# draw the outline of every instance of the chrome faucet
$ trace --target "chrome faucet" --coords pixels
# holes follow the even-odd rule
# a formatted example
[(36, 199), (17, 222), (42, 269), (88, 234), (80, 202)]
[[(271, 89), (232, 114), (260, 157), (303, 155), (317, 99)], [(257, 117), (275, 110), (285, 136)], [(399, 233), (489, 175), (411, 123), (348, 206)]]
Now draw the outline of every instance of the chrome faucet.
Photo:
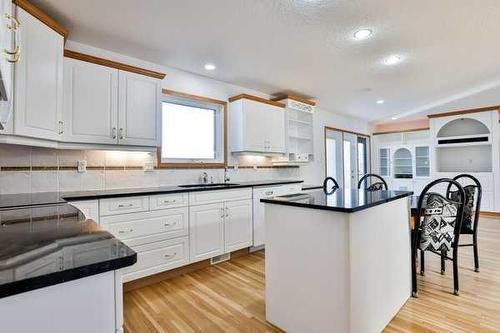
[(203, 172), (200, 177), (201, 183), (203, 184), (207, 184), (208, 182), (208, 177), (209, 177), (207, 173), (208, 172)]
[(228, 170), (227, 165), (224, 169), (224, 183), (230, 182), (230, 178), (228, 174)]

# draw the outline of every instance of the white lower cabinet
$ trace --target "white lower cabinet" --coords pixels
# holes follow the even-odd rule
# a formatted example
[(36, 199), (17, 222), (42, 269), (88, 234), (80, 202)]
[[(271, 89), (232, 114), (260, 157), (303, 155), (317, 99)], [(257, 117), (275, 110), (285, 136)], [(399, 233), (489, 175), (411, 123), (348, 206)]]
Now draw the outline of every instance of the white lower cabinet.
[[(137, 262), (135, 265), (127, 267), (123, 272), (123, 281), (126, 282), (175, 268), (189, 264), (189, 254), (188, 237), (181, 237), (162, 241), (135, 246), (131, 246), (132, 249), (137, 252)], [(127, 241), (124, 242), (128, 245)]]
[(224, 253), (224, 218), (225, 212), (224, 207), (224, 203), (219, 203), (209, 204), (190, 207), (190, 233), (190, 258), (191, 262), (201, 261)]
[(131, 248), (137, 252), (137, 263), (125, 269), (123, 278), (124, 282), (144, 277), (241, 249), (249, 247), (253, 244), (253, 213), (252, 188), (235, 189), (158, 195), (122, 197), (102, 199), (97, 202), (85, 201), (73, 202), (72, 204), (83, 211), (90, 209), (88, 214), (99, 210), (98, 220), (103, 227)]
[(243, 200), (239, 201), (225, 202), (224, 233), (224, 251), (227, 253), (251, 246), (252, 244), (252, 200)]

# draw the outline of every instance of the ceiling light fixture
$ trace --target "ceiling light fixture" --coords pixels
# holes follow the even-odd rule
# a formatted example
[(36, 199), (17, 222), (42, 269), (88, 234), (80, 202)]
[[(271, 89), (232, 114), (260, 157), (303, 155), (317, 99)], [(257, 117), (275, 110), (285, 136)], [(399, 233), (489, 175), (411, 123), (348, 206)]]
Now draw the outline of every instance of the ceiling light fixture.
[(216, 66), (212, 64), (205, 64), (204, 68), (206, 69), (204, 70), (212, 71), (216, 69)]
[(361, 29), (357, 31), (353, 34), (354, 39), (357, 40), (364, 40), (368, 38), (372, 35), (372, 30), (368, 29)]
[(384, 64), (389, 65), (394, 65), (399, 63), (403, 60), (401, 56), (399, 55), (390, 55), (390, 56), (384, 59)]
[(383, 104), (385, 101), (382, 99), (378, 100), (375, 102), (378, 104)]
[(390, 119), (395, 120), (399, 119), (397, 118), (399, 117), (393, 117)]

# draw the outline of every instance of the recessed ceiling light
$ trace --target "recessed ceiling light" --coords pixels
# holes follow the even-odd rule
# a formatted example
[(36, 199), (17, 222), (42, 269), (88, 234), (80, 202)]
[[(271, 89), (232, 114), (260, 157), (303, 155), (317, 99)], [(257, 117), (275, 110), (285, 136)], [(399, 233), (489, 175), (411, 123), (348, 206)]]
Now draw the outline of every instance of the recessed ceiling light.
[(395, 120), (399, 119), (397, 118), (399, 117), (393, 117), (390, 119)]
[(363, 40), (369, 38), (372, 34), (372, 30), (368, 29), (362, 29), (357, 31), (356, 31), (353, 36), (355, 40)]
[(204, 68), (209, 71), (212, 71), (216, 69), (216, 66), (212, 64), (205, 64)]
[(394, 65), (402, 61), (402, 57), (399, 55), (392, 55), (384, 59), (384, 64), (389, 65)]
[(378, 104), (383, 104), (385, 101), (382, 99), (378, 100), (375, 102)]

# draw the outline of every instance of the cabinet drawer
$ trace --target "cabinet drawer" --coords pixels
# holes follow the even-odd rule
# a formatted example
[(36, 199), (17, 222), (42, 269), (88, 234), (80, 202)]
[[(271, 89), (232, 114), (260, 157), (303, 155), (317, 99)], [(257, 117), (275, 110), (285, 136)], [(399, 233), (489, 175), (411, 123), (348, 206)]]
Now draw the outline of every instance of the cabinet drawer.
[(189, 263), (189, 254), (188, 237), (183, 237), (170, 240), (135, 246), (131, 248), (137, 252), (137, 262), (135, 265), (128, 267), (123, 270), (123, 281), (125, 282), (179, 267)]
[(188, 197), (187, 193), (180, 193), (178, 194), (174, 194), (156, 195), (150, 196), (150, 204), (151, 210), (157, 210), (161, 209), (179, 207), (183, 207), (188, 205)]
[(276, 186), (272, 187), (258, 187), (254, 188), (253, 192), (254, 198), (263, 198), (277, 196), (281, 195), (281, 187), (279, 186)]
[(252, 198), (252, 188), (244, 188), (240, 189), (220, 190), (211, 191), (195, 192), (189, 193), (189, 202), (191, 206), (195, 205), (199, 205), (227, 201), (232, 201), (250, 199)]
[(127, 214), (125, 215), (111, 216), (102, 218), (102, 223), (110, 232), (130, 246), (163, 240), (188, 235), (188, 207), (176, 208), (148, 212)]
[(100, 200), (100, 216), (105, 216), (121, 214), (139, 212), (145, 211), (149, 210), (149, 196), (141, 196), (139, 197), (132, 197), (118, 198), (104, 199)]

